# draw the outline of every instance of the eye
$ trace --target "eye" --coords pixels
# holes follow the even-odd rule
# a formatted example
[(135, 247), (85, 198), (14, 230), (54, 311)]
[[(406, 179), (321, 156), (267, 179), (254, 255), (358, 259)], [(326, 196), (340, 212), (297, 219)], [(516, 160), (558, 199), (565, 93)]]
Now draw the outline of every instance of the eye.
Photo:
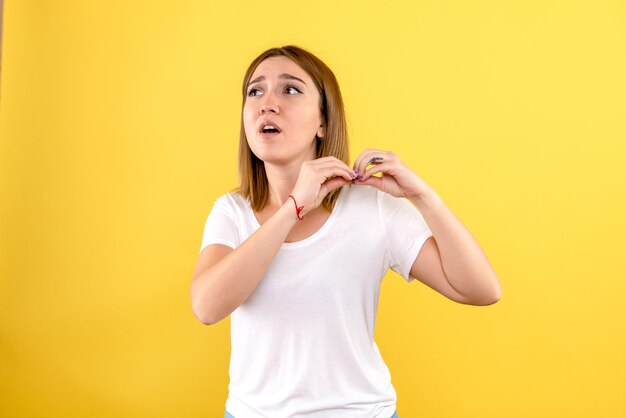
[(254, 88), (253, 88), (248, 91), (247, 96), (255, 96), (257, 95), (252, 93), (255, 92), (259, 91), (258, 89)]
[(289, 91), (291, 89), (296, 91), (298, 93), (293, 93), (296, 94), (301, 93), (301, 91), (295, 87), (293, 86), (287, 86), (286, 89), (286, 91)]

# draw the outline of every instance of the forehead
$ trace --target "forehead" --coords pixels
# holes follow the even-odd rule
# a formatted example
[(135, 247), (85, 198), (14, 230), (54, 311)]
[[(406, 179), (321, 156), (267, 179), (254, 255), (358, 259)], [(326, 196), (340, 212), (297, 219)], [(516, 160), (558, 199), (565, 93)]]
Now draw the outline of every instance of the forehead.
[(252, 80), (260, 76), (264, 76), (267, 78), (275, 78), (279, 75), (285, 73), (298, 77), (304, 80), (308, 85), (312, 85), (312, 80), (306, 71), (288, 57), (282, 56), (275, 56), (264, 59), (257, 67), (250, 78)]

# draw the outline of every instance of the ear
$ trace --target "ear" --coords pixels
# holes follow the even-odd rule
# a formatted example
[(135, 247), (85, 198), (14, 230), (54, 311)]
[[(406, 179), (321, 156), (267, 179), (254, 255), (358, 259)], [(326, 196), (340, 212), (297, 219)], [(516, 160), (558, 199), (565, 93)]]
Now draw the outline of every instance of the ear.
[(316, 136), (319, 138), (323, 138), (324, 134), (324, 129), (323, 125), (319, 125), (321, 126), (318, 128)]

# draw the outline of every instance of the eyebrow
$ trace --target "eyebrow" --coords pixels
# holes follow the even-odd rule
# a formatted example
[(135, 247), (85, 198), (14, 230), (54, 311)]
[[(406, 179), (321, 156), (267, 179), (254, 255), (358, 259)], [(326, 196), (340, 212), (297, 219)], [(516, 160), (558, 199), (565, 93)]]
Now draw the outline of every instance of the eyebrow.
[[(292, 75), (285, 73), (279, 75), (279, 78), (283, 79), (287, 79), (296, 80), (306, 85), (306, 83), (301, 79)], [(265, 80), (265, 76), (260, 76), (255, 79), (249, 82), (248, 85), (249, 86), (252, 84)]]

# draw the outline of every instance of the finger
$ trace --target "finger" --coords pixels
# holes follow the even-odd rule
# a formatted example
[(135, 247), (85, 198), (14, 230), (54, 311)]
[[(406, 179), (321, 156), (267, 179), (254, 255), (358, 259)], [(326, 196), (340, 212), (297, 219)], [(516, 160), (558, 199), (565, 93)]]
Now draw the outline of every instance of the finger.
[(345, 180), (346, 181), (353, 181), (357, 178), (356, 177), (352, 177), (351, 175), (344, 171), (342, 171), (340, 175), (337, 175), (333, 173), (329, 173), (325, 175), (321, 180), (320, 178), (320, 184), (323, 184), (328, 182), (336, 178), (341, 178)]
[(321, 171), (320, 177), (321, 183), (323, 183), (338, 176), (339, 176), (350, 182), (354, 180), (356, 177), (352, 172), (345, 169), (341, 167), (329, 167)]
[[(320, 161), (319, 166), (324, 168), (329, 167), (337, 167), (345, 170), (350, 173), (353, 173), (353, 169), (350, 167), (344, 162), (336, 158), (332, 157), (331, 156), (332, 160)], [(318, 161), (320, 160), (322, 159), (318, 159)]]
[[(357, 156), (353, 165), (353, 170), (354, 168), (355, 172), (358, 171), (362, 160), (364, 159), (366, 154), (370, 153), (374, 150), (368, 149), (367, 149), (363, 151)], [(359, 175), (362, 174), (359, 170)]]
[(369, 165), (382, 164), (384, 158), (379, 156), (375, 156), (370, 159), (367, 164), (369, 167)]
[(363, 175), (368, 166), (372, 164), (375, 160), (375, 158), (382, 158), (384, 151), (376, 150), (367, 150), (360, 155), (355, 162), (355, 169), (358, 170), (358, 175)]
[(375, 166), (371, 168), (366, 170), (364, 174), (363, 173), (362, 178), (360, 181), (364, 181), (371, 177), (374, 174), (381, 172), (385, 172), (389, 169), (389, 164), (387, 163), (382, 163), (380, 164)]
[(346, 164), (339, 160), (333, 162), (329, 162), (323, 165), (318, 168), (323, 174), (326, 179), (339, 175), (343, 177), (349, 181), (356, 179), (356, 175), (354, 173)]
[(353, 184), (351, 180), (349, 181), (345, 179), (342, 177), (336, 177), (330, 180), (329, 180), (323, 184), (323, 188), (325, 189), (322, 197), (321, 196), (322, 200), (327, 194), (336, 189), (349, 184)]
[(382, 187), (382, 178), (380, 177), (373, 176), (361, 181), (357, 181), (353, 183), (356, 185), (367, 185), (372, 186), (382, 191), (384, 191)]
[(327, 159), (324, 161), (320, 161), (321, 159), (306, 161), (306, 173), (321, 184), (331, 178), (337, 176), (341, 176), (350, 181), (354, 180), (356, 177), (346, 164), (341, 161), (331, 157), (333, 159)]
[(386, 153), (385, 151), (375, 150), (368, 150), (360, 155), (355, 164), (355, 170), (359, 170), (357, 176), (363, 176), (368, 166), (375, 164), (379, 164), (383, 162), (385, 157)]

